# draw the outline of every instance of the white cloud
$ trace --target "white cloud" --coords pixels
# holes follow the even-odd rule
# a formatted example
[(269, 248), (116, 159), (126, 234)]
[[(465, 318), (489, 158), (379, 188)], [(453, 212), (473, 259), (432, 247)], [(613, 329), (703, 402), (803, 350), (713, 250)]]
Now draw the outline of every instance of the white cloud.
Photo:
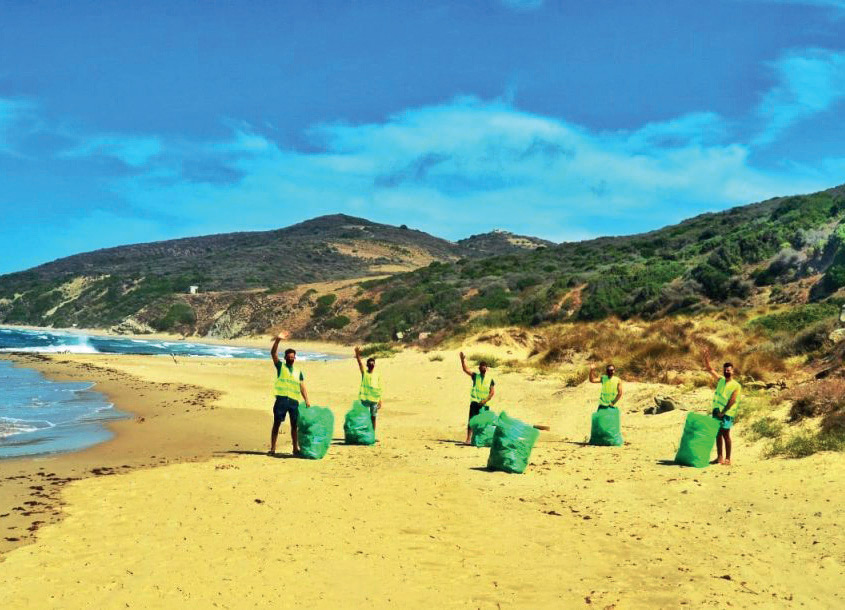
[(766, 145), (776, 140), (781, 134), (795, 123), (832, 108), (845, 99), (845, 52), (837, 52), (820, 49), (803, 49), (788, 53), (770, 65), (777, 79), (777, 85), (765, 94), (757, 109), (757, 115), (765, 122), (765, 127), (752, 143), (757, 146)]
[(345, 211), (397, 224), (405, 221), (440, 235), (458, 237), (499, 226), (557, 239), (655, 228), (694, 214), (796, 192), (810, 192), (833, 184), (835, 167), (810, 170), (796, 165), (785, 172), (755, 168), (749, 159), (749, 146), (731, 139), (729, 125), (714, 113), (696, 113), (626, 131), (595, 132), (571, 123), (518, 110), (508, 103), (463, 97), (448, 103), (406, 110), (378, 123), (319, 125), (309, 133), (321, 150), (315, 153), (283, 149), (261, 134), (236, 131), (230, 140), (205, 145), (205, 154), (225, 153), (241, 179), (224, 184), (198, 184), (181, 179), (177, 166), (160, 167), (154, 174), (120, 180), (115, 191), (143, 209), (171, 209), (176, 201), (182, 214), (207, 220), (206, 230), (282, 226), (322, 213)]
[(139, 167), (146, 165), (154, 157), (162, 152), (162, 144), (160, 139), (156, 137), (138, 137), (115, 135), (107, 135), (105, 136), (95, 136), (82, 139), (76, 146), (62, 152), (60, 156), (66, 158), (82, 158), (94, 156), (104, 156), (116, 158), (130, 166)]

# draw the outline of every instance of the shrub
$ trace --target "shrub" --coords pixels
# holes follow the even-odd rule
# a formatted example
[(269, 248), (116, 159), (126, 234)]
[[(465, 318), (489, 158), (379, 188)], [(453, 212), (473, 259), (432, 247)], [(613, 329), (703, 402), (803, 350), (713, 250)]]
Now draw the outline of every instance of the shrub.
[(350, 319), (347, 317), (342, 315), (338, 315), (328, 319), (323, 322), (323, 327), (330, 329), (339, 329), (344, 327), (350, 323)]
[(746, 434), (750, 440), (757, 440), (762, 438), (771, 439), (780, 438), (783, 432), (784, 427), (782, 423), (771, 417), (764, 417), (757, 420), (750, 425)]
[(487, 363), (488, 367), (493, 368), (497, 367), (500, 363), (500, 359), (494, 355), (477, 353), (469, 356), (468, 358), (470, 362), (477, 366), (483, 361)]
[(193, 324), (196, 322), (196, 315), (192, 308), (187, 303), (173, 303), (170, 307), (165, 315), (153, 321), (151, 326), (159, 331), (165, 331), (170, 330), (177, 326)]
[(838, 315), (839, 309), (834, 303), (813, 303), (796, 307), (785, 312), (758, 317), (749, 323), (749, 327), (758, 327), (770, 334), (781, 332), (794, 334), (817, 322), (828, 319), (833, 320)]
[(435, 354), (431, 356), (430, 355), (429, 360), (431, 362), (439, 362), (444, 360), (444, 356), (441, 354)]
[(823, 431), (816, 433), (804, 431), (796, 434), (785, 440), (776, 439), (765, 455), (769, 457), (776, 456), (783, 456), (791, 458), (803, 458), (821, 451), (845, 451), (845, 431), (827, 432)]
[(355, 303), (354, 307), (359, 313), (364, 314), (368, 314), (373, 313), (379, 309), (377, 305), (372, 299), (366, 298)]
[(782, 393), (779, 398), (783, 400), (791, 400), (790, 421), (797, 422), (809, 417), (823, 417), (822, 425), (830, 430), (833, 426), (824, 424), (829, 420), (836, 422), (845, 411), (845, 380), (834, 378), (815, 381), (801, 385)]
[(385, 358), (393, 356), (400, 351), (400, 350), (387, 343), (377, 343), (373, 344), (367, 345), (360, 349), (360, 354), (363, 359), (371, 356), (379, 358)]
[(332, 305), (333, 305), (338, 297), (334, 294), (329, 294), (318, 297), (316, 300), (316, 305), (313, 312), (313, 317), (321, 317), (327, 315), (331, 310)]

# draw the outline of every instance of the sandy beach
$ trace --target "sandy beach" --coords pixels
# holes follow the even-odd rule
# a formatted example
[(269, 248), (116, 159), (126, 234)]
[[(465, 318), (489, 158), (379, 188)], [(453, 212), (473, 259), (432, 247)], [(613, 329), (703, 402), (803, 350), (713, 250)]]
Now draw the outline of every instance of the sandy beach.
[[(686, 412), (642, 415), (652, 396), (671, 389), (653, 384), (628, 383), (622, 409), (626, 446), (615, 448), (585, 446), (598, 387), (587, 383), (569, 389), (557, 376), (493, 370), (498, 389), (492, 407), (529, 422), (546, 424), (524, 476), (485, 471), (488, 450), (462, 446), (470, 388), (454, 350), (426, 353), (408, 350), (378, 363), (385, 380), (385, 407), (379, 419), (379, 443), (371, 448), (343, 445), (342, 418), (357, 393), (358, 373), (354, 360), (303, 363), (312, 403), (334, 409), (336, 442), (321, 462), (266, 456), (271, 417), (272, 362), (249, 360), (183, 359), (106, 355), (62, 355), (14, 359), (55, 379), (90, 379), (132, 418), (111, 424), (116, 438), (82, 452), (44, 458), (0, 461), (0, 551), (0, 608), (251, 607), (519, 607), (841, 607), (845, 602), (844, 455), (824, 452), (802, 460), (762, 459), (760, 445), (746, 442), (740, 425), (734, 440), (734, 466), (699, 470), (672, 465)], [(704, 388), (689, 396), (689, 407), (706, 412), (710, 393)], [(289, 452), (287, 423), (278, 447)]]

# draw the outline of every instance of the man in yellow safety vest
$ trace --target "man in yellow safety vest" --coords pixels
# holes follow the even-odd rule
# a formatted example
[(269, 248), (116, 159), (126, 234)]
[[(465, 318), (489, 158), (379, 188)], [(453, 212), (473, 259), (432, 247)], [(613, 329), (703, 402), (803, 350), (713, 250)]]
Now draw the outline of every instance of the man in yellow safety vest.
[(704, 348), (703, 353), (705, 369), (716, 382), (715, 392), (712, 404), (712, 416), (720, 420), (720, 428), (717, 438), (717, 458), (713, 463), (731, 465), (731, 453), (732, 445), (730, 433), (738, 409), (741, 396), (741, 385), (734, 378), (734, 372), (732, 363), (726, 361), (723, 366), (723, 375), (719, 376), (711, 365), (709, 350)]
[[(477, 415), (483, 410), (489, 410), (487, 404), (493, 397), (495, 393), (495, 384), (494, 380), (486, 375), (488, 371), (488, 364), (484, 361), (479, 362), (479, 367), (478, 374), (469, 370), (466, 364), (464, 352), (460, 352), (460, 358), (462, 369), (472, 380), (471, 399), (468, 420)], [(467, 426), (466, 444), (470, 444), (471, 440), (471, 429)]]
[(294, 455), (299, 455), (299, 450), (297, 427), (299, 399), (300, 395), (304, 400), (306, 407), (311, 407), (304, 381), (304, 374), (294, 365), (296, 358), (296, 351), (290, 347), (284, 351), (284, 362), (280, 361), (277, 354), (279, 343), (284, 338), (281, 334), (276, 336), (270, 353), (276, 368), (276, 380), (274, 385), (275, 401), (273, 408), (274, 420), (271, 435), (271, 447), (269, 452), (272, 456), (276, 450), (276, 442), (281, 424), (289, 412), (293, 451)]
[(354, 351), (358, 366), (362, 377), (359, 389), (358, 399), (362, 404), (370, 409), (372, 425), (375, 431), (377, 414), (382, 405), (382, 394), (383, 392), (380, 373), (375, 371), (376, 362), (374, 357), (369, 357), (366, 361), (366, 371), (362, 363), (360, 350), (357, 346)]
[(592, 383), (601, 383), (601, 389), (598, 410), (610, 408), (617, 408), (616, 403), (623, 397), (623, 389), (621, 379), (615, 375), (615, 366), (609, 363), (606, 367), (606, 374), (602, 375), (600, 379), (596, 377), (595, 365), (590, 365), (589, 380)]

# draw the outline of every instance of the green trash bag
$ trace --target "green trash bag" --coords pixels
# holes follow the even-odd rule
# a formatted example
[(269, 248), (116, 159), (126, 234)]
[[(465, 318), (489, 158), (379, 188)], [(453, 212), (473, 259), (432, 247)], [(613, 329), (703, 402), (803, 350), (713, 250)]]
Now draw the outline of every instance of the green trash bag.
[(346, 444), (363, 445), (373, 445), (375, 442), (375, 432), (372, 424), (371, 413), (370, 409), (357, 400), (353, 404), (352, 409), (345, 414), (344, 429), (344, 435)]
[(620, 414), (618, 408), (601, 409), (592, 414), (591, 431), (589, 445), (608, 446), (622, 446), (624, 442), (621, 432), (620, 423)]
[(682, 437), (675, 461), (678, 464), (702, 468), (708, 466), (711, 453), (715, 444), (720, 426), (720, 421), (710, 416), (696, 413), (688, 413), (686, 419)]
[(476, 447), (491, 447), (498, 422), (498, 416), (492, 411), (486, 409), (470, 419), (468, 425), (471, 431), (471, 444)]
[(327, 408), (315, 406), (307, 408), (300, 402), (297, 428), (299, 444), (302, 457), (310, 459), (322, 459), (327, 452), (332, 441), (334, 422), (333, 412)]
[(510, 417), (503, 411), (499, 416), (490, 451), (487, 467), (492, 470), (497, 470), (512, 473), (523, 473), (527, 467), (532, 449), (539, 435), (539, 431), (522, 421)]

